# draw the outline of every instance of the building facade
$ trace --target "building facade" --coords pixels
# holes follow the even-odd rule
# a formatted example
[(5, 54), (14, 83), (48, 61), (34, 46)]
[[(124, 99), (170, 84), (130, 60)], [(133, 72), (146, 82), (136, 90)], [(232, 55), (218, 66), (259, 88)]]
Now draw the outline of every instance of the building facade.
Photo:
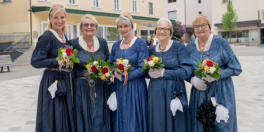
[(69, 39), (72, 39), (76, 37), (80, 36), (80, 31), (79, 26), (81, 17), (85, 14), (91, 14), (95, 16), (99, 24), (97, 35), (104, 38), (109, 42), (113, 42), (120, 39), (120, 36), (117, 30), (115, 21), (119, 14), (123, 12), (130, 12), (133, 17), (135, 25), (134, 26), (135, 35), (139, 37), (145, 38), (149, 35), (154, 33), (156, 22), (161, 15), (160, 11), (162, 7), (160, 5), (160, 1), (152, 0), (128, 0), (124, 1), (118, 0), (1, 0), (0, 7), (0, 16), (2, 20), (0, 22), (0, 34), (12, 34), (20, 32), (21, 33), (28, 33), (32, 32), (33, 43), (36, 43), (38, 37), (45, 31), (48, 24), (48, 12), (50, 8), (53, 4), (62, 4), (66, 8), (67, 14), (67, 26), (68, 30), (66, 34)]
[(227, 39), (230, 43), (234, 44), (245, 45), (252, 45), (254, 46), (264, 44), (264, 15), (263, 17), (264, 11), (264, 1), (262, 0), (243, 0), (243, 2), (240, 0), (232, 0), (234, 8), (238, 17), (236, 31), (232, 33), (226, 32), (222, 27), (222, 20), (221, 22), (222, 17), (227, 10), (227, 0), (213, 0), (212, 9), (212, 18), (214, 26), (214, 30), (220, 35)]
[(208, 16), (209, 20), (212, 20), (212, 17), (211, 0), (167, 0), (163, 1), (163, 17), (169, 18), (169, 19), (181, 22), (182, 24), (186, 26), (186, 33), (184, 37), (182, 39), (186, 41), (184, 42), (189, 42), (193, 33), (192, 24), (193, 21), (198, 14), (205, 14)]

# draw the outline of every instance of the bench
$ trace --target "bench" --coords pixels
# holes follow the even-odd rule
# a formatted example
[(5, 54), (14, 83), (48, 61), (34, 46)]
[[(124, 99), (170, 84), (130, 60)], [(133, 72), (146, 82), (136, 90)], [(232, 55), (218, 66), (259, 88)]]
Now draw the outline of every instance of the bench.
[(10, 55), (0, 55), (0, 64), (1, 72), (3, 72), (4, 67), (7, 67), (8, 72), (10, 72), (10, 67), (13, 66), (13, 63), (11, 59)]

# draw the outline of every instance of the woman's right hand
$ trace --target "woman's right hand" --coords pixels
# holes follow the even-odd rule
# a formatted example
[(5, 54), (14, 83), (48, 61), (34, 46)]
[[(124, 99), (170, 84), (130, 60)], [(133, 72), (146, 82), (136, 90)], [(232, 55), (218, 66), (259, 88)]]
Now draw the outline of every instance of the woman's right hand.
[(197, 90), (204, 91), (207, 89), (207, 85), (204, 80), (201, 79), (197, 77), (192, 77), (191, 79), (191, 83)]

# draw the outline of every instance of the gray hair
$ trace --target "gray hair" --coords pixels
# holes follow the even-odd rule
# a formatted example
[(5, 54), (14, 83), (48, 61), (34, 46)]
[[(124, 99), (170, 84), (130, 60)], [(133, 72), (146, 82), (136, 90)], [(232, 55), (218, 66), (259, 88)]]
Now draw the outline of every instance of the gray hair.
[(121, 16), (117, 18), (115, 22), (117, 23), (115, 24), (122, 23), (126, 24), (132, 27), (133, 29), (133, 24), (132, 20), (128, 17), (124, 16)]
[(174, 31), (173, 28), (172, 22), (167, 18), (161, 18), (157, 21), (157, 25), (155, 29), (155, 33), (156, 35), (157, 26), (162, 22), (167, 22), (169, 25), (170, 31), (170, 35), (172, 35)]

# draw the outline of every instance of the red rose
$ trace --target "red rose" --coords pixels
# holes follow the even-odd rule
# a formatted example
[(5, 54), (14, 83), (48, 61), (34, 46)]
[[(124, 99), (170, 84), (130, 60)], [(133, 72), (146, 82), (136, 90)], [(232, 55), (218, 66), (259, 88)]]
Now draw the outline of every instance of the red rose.
[(124, 71), (124, 65), (123, 64), (119, 64), (118, 67), (118, 69), (122, 71), (123, 69)]
[(91, 69), (93, 73), (97, 73), (98, 71), (97, 67), (93, 65), (91, 68)]
[(73, 54), (73, 50), (71, 48), (67, 48), (66, 50), (66, 54), (69, 56)]
[(213, 67), (214, 66), (214, 62), (209, 60), (206, 62), (206, 63), (208, 67)]
[(105, 67), (100, 71), (104, 74), (108, 72), (108, 68), (106, 67)]
[(150, 61), (153, 59), (150, 57), (149, 57), (145, 60)]

